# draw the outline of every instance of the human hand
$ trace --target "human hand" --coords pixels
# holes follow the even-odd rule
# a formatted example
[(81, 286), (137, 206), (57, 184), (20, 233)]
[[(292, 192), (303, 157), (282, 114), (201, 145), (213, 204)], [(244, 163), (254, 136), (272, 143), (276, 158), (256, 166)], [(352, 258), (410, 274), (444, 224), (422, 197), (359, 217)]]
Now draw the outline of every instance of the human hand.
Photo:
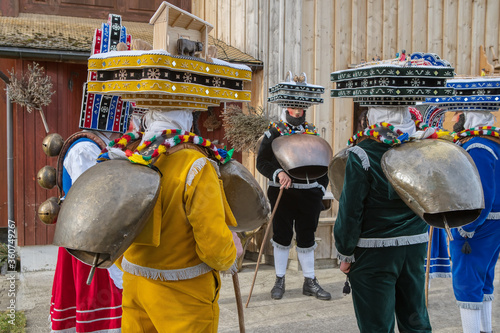
[(287, 189), (291, 186), (292, 182), (291, 178), (283, 171), (281, 171), (278, 175), (279, 181), (281, 185), (280, 189), (281, 188), (283, 188)]
[(351, 267), (351, 263), (343, 262), (341, 262), (340, 266), (340, 270), (346, 274), (349, 273)]

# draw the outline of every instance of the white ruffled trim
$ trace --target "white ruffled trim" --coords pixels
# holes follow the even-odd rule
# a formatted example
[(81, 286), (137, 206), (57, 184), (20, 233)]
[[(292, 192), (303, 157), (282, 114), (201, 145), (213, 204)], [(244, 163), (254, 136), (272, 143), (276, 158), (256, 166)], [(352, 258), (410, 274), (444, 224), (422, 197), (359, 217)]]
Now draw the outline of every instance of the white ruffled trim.
[(272, 178), (274, 183), (275, 181), (276, 183), (276, 178), (279, 173), (285, 170), (282, 169), (280, 168), (278, 169), (274, 172)]
[(337, 257), (340, 261), (348, 263), (354, 263), (355, 261), (354, 255), (348, 256), (343, 255), (338, 252), (337, 253)]
[(434, 272), (435, 273), (430, 273), (429, 276), (430, 279), (437, 278), (452, 278), (452, 273)]
[(494, 151), (489, 147), (483, 144), (479, 143), (474, 143), (472, 144), (466, 148), (466, 150), (467, 152), (472, 149), (476, 148), (483, 149), (487, 150), (490, 154), (492, 154), (495, 159), (498, 160), (498, 158)]
[(347, 149), (350, 152), (352, 152), (357, 155), (360, 159), (361, 160), (362, 166), (366, 172), (370, 167), (370, 162), (368, 157), (366, 153), (363, 149), (358, 146), (354, 146)]
[(405, 236), (389, 238), (360, 238), (358, 242), (357, 246), (363, 248), (376, 248), (398, 246), (403, 246), (424, 243), (428, 242), (428, 233), (424, 233), (422, 234), (409, 236)]
[[(292, 183), (290, 187), (290, 188), (297, 189), (304, 189), (321, 188), (323, 191), (324, 193), (324, 187), (321, 185), (316, 181), (315, 182), (309, 183)], [(269, 182), (268, 185), (274, 187), (281, 187), (281, 184), (273, 181), (271, 182)]]
[(493, 301), (494, 299), (494, 295), (492, 294), (484, 294), (483, 299), (483, 301)]
[(474, 236), (475, 232), (475, 231), (468, 232), (464, 230), (463, 229), (462, 227), (458, 227), (457, 230), (462, 237), (465, 238), (472, 238)]
[(223, 276), (231, 275), (231, 276), (237, 273), (238, 272), (237, 259), (236, 259), (232, 266), (227, 270), (222, 272)]
[(275, 242), (272, 238), (270, 241), (273, 247), (274, 247), (284, 250), (289, 250), (292, 246), (292, 244), (288, 245), (289, 246), (284, 246)]
[(486, 218), (488, 220), (500, 220), (500, 212), (490, 212)]
[(482, 302), (466, 302), (456, 301), (459, 308), (474, 310), (481, 310), (483, 305)]
[(308, 253), (312, 252), (317, 248), (318, 244), (315, 242), (316, 243), (312, 246), (308, 248), (302, 248), (297, 246), (296, 249), (297, 252), (302, 253)]
[(206, 164), (207, 160), (205, 157), (202, 157), (193, 162), (186, 178), (186, 185), (187, 185), (191, 186), (192, 182), (193, 181), (195, 176), (201, 171)]
[(169, 281), (185, 280), (194, 278), (214, 270), (204, 262), (200, 264), (195, 266), (182, 269), (168, 270), (160, 270), (152, 268), (142, 266), (131, 263), (124, 257), (122, 261), (122, 266), (123, 270), (131, 274), (148, 278), (156, 280)]

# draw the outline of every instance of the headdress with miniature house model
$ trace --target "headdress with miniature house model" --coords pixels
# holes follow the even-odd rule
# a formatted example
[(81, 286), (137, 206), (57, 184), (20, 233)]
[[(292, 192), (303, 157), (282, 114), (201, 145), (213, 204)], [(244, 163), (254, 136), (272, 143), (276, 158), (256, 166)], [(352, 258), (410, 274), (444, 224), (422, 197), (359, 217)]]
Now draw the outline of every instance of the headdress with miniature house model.
[(324, 92), (324, 87), (316, 85), (308, 84), (306, 74), (302, 72), (301, 76), (292, 76), (292, 73), (289, 71), (284, 81), (277, 84), (269, 89), (271, 95), (268, 99), (268, 102), (277, 104), (284, 108), (299, 108), (306, 109), (311, 106), (317, 104), (322, 104), (324, 99), (320, 97)]
[(347, 97), (364, 106), (374, 106), (378, 105), (395, 106), (413, 105), (429, 97), (453, 96), (453, 88), (446, 86), (446, 79), (453, 78), (454, 70), (448, 62), (441, 59), (435, 54), (423, 53), (413, 53), (410, 57), (403, 60), (396, 59), (365, 63), (352, 69), (338, 71), (331, 73), (331, 81), (336, 82), (336, 88), (331, 90), (331, 97)]

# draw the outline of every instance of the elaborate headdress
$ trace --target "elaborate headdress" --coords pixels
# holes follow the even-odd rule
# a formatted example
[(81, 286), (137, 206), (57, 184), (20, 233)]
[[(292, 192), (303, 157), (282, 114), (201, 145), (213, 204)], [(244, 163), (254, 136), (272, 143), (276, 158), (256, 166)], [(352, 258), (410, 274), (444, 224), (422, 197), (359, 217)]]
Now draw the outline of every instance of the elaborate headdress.
[(481, 111), (494, 112), (499, 110), (500, 106), (500, 77), (482, 77), (459, 78), (446, 81), (446, 86), (455, 89), (456, 96), (442, 97), (433, 97), (425, 99), (425, 104), (429, 104), (434, 105), (445, 111)]
[(397, 59), (366, 63), (352, 69), (342, 70), (331, 73), (331, 81), (336, 82), (336, 88), (331, 90), (331, 97), (347, 97), (364, 106), (375, 106), (379, 105), (394, 106), (414, 105), (428, 97), (447, 96), (453, 96), (453, 89), (446, 86), (446, 79), (453, 78), (454, 70), (448, 62), (440, 59), (436, 54), (413, 53), (408, 60), (401, 61)]
[(459, 78), (447, 81), (447, 86), (454, 88), (456, 92), (456, 96), (444, 98), (429, 98), (424, 102), (431, 108), (439, 108), (445, 111), (461, 111), (465, 113), (465, 119), (464, 130), (456, 134), (455, 141), (471, 136), (482, 135), (500, 137), (500, 129), (492, 126), (495, 122), (495, 118), (491, 112), (499, 111), (500, 105), (500, 78), (494, 77), (482, 77)]
[(277, 104), (284, 108), (297, 108), (306, 109), (311, 106), (317, 104), (322, 104), (324, 99), (320, 97), (324, 92), (324, 87), (317, 85), (308, 84), (306, 75), (304, 72), (299, 76), (292, 76), (292, 72), (289, 71), (284, 81), (277, 84), (269, 89), (270, 97), (268, 97), (268, 102)]
[[(132, 107), (131, 103), (123, 100), (120, 96), (105, 94), (93, 93), (88, 91), (88, 83), (84, 83), (82, 103), (79, 128), (84, 129), (90, 129), (102, 131), (124, 133), (127, 129), (130, 111)], [(124, 43), (127, 49), (130, 49), (131, 36), (126, 33), (126, 28), (121, 25), (121, 15), (109, 14), (108, 23), (102, 23), (102, 28), (95, 31), (92, 47), (92, 54), (106, 54), (110, 51), (116, 50), (119, 43)], [(89, 72), (89, 81), (93, 82), (97, 81), (97, 72)]]

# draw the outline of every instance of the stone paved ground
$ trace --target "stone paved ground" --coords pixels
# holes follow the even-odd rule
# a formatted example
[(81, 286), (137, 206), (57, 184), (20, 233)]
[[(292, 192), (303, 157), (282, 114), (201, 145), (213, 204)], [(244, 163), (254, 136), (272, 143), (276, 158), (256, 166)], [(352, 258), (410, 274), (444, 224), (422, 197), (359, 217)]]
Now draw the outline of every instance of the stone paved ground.
[[(335, 268), (317, 270), (317, 276), (322, 286), (332, 294), (332, 301), (321, 301), (302, 295), (301, 290), (303, 279), (300, 271), (287, 270), (286, 283), (287, 290), (283, 299), (278, 301), (270, 299), (269, 293), (274, 281), (274, 268), (268, 265), (260, 265), (252, 297), (248, 307), (244, 310), (246, 333), (281, 332), (340, 332), (345, 333), (358, 332), (354, 315), (351, 296), (342, 296), (342, 289), (346, 276)], [(17, 305), (19, 310), (24, 310), (27, 316), (27, 333), (41, 333), (50, 332), (48, 320), (53, 271), (21, 273), (17, 282)], [(434, 333), (461, 333), (461, 324), (459, 310), (456, 306), (451, 285), (451, 279), (434, 279), (431, 283), (429, 298), (429, 312)], [(219, 332), (224, 333), (239, 332), (236, 305), (231, 276), (222, 277), (222, 288), (219, 301), (220, 307), (220, 315)], [(255, 266), (254, 262), (246, 261), (239, 275), (243, 304), (246, 302)], [(496, 301), (493, 304), (493, 317), (494, 331), (500, 332), (500, 302)], [(6, 280), (3, 275), (0, 285), (1, 301), (0, 305), (5, 309), (4, 300)], [(500, 265), (497, 265), (497, 276), (500, 276)], [(494, 284), (498, 288), (498, 281)]]

